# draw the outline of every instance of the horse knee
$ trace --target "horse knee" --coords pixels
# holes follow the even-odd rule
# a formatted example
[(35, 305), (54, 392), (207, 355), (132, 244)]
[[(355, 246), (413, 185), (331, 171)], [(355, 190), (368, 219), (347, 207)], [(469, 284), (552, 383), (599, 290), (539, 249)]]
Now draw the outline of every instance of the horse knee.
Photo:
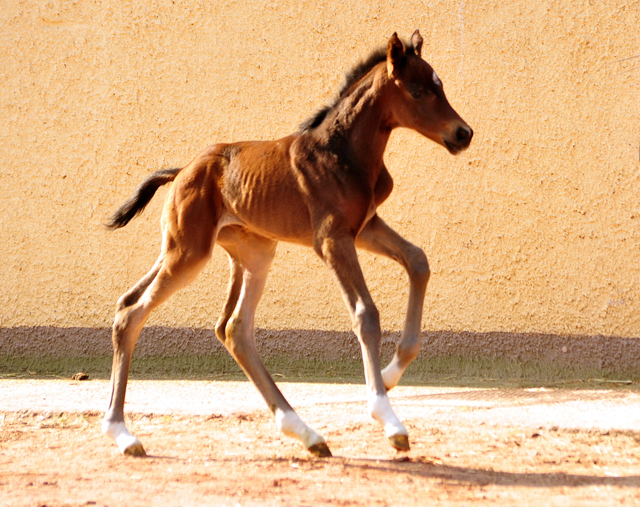
[(354, 331), (358, 337), (365, 339), (369, 336), (380, 336), (381, 332), (379, 310), (372, 304), (368, 305), (359, 305), (355, 313), (353, 324)]

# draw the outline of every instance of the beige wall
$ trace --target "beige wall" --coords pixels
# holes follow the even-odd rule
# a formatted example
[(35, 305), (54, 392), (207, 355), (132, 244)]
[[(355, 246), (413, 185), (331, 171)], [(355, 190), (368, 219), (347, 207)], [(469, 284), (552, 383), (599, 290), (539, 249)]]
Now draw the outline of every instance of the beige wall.
[[(640, 11), (638, 1), (545, 1), (467, 2), (286, 0), (282, 1), (29, 1), (3, 0), (0, 10), (0, 259), (0, 326), (108, 327), (116, 299), (151, 267), (159, 248), (159, 213), (164, 189), (141, 218), (119, 232), (107, 233), (100, 224), (151, 170), (184, 165), (202, 148), (214, 142), (283, 137), (334, 95), (344, 70), (396, 31), (407, 37), (418, 27), (426, 37), (424, 54), (442, 78), (451, 103), (476, 131), (471, 149), (456, 158), (413, 132), (395, 132), (385, 157), (397, 187), (379, 213), (403, 235), (426, 250), (433, 270), (424, 322), (425, 330), (534, 332), (563, 334), (640, 336), (640, 57)], [(349, 326), (340, 295), (313, 252), (282, 243), (257, 318), (262, 328), (341, 330)], [(212, 327), (222, 303), (229, 267), (220, 249), (199, 280), (153, 314), (150, 325)], [(404, 273), (391, 261), (362, 254), (364, 269), (387, 330), (402, 327), (407, 288)]]

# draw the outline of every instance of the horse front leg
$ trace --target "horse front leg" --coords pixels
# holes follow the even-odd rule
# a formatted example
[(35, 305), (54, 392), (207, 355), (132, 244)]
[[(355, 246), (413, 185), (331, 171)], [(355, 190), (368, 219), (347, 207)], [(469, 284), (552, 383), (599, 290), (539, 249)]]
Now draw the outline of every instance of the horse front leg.
[[(267, 239), (242, 232), (238, 232), (235, 236), (221, 235), (220, 243), (227, 251), (231, 259), (232, 273), (227, 301), (217, 331), (224, 325), (224, 336), (222, 340), (226, 348), (261, 394), (270, 410), (274, 414), (277, 427), (285, 435), (299, 440), (309, 452), (319, 457), (330, 457), (331, 453), (324, 438), (303, 422), (282, 394), (270, 375), (259, 356), (255, 341), (254, 316), (265, 285), (270, 265), (275, 253), (276, 242)], [(242, 288), (237, 296), (238, 276), (242, 274)], [(229, 306), (235, 301), (236, 305), (232, 315), (228, 315)], [(219, 339), (222, 333), (218, 332)]]
[(389, 390), (397, 385), (405, 370), (418, 355), (421, 345), (420, 337), (424, 300), (430, 275), (429, 265), (426, 256), (422, 250), (404, 239), (387, 225), (382, 219), (375, 215), (357, 237), (356, 246), (390, 258), (400, 263), (408, 273), (410, 286), (408, 305), (404, 328), (393, 358), (387, 367), (382, 372), (382, 376), (386, 389)]
[(394, 412), (387, 395), (387, 389), (381, 375), (379, 357), (381, 333), (379, 314), (372, 300), (359, 264), (353, 237), (346, 234), (336, 237), (327, 237), (317, 242), (316, 249), (336, 278), (351, 317), (353, 329), (361, 345), (368, 396), (368, 406), (370, 415), (382, 425), (392, 447), (401, 451), (409, 451), (408, 432)]

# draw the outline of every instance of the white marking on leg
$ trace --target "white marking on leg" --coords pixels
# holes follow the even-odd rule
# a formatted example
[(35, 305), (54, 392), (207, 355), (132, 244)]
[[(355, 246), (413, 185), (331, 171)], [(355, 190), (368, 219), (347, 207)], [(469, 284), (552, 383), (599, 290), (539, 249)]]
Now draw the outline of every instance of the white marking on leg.
[(297, 439), (302, 442), (304, 446), (308, 449), (317, 444), (326, 443), (323, 437), (317, 433), (303, 422), (297, 414), (293, 411), (284, 411), (280, 409), (276, 409), (275, 418), (278, 429), (287, 436)]
[(400, 366), (398, 358), (394, 356), (393, 360), (389, 364), (382, 372), (382, 376), (385, 387), (389, 390), (396, 386), (399, 382), (406, 368), (401, 366)]
[(372, 418), (384, 425), (385, 434), (389, 438), (396, 435), (409, 435), (406, 429), (395, 414), (392, 408), (389, 400), (386, 394), (376, 394), (372, 393), (370, 396), (368, 405)]
[(125, 450), (135, 445), (142, 445), (139, 439), (129, 433), (124, 422), (113, 423), (108, 421), (102, 421), (102, 433), (115, 440), (120, 452), (124, 454)]

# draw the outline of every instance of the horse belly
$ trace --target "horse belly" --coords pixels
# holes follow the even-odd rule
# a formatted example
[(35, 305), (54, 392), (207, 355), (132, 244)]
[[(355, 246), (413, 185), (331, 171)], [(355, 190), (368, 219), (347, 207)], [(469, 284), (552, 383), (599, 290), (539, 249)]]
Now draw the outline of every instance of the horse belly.
[(234, 213), (250, 230), (275, 240), (311, 245), (313, 236), (308, 210), (302, 201), (284, 193), (268, 193), (255, 196), (247, 201), (235, 206)]
[(240, 219), (246, 227), (264, 236), (279, 240), (312, 245), (312, 230), (309, 210), (288, 160), (288, 144), (286, 140), (277, 142), (247, 143), (241, 146), (240, 153), (232, 158), (225, 172), (223, 195), (229, 211)]

